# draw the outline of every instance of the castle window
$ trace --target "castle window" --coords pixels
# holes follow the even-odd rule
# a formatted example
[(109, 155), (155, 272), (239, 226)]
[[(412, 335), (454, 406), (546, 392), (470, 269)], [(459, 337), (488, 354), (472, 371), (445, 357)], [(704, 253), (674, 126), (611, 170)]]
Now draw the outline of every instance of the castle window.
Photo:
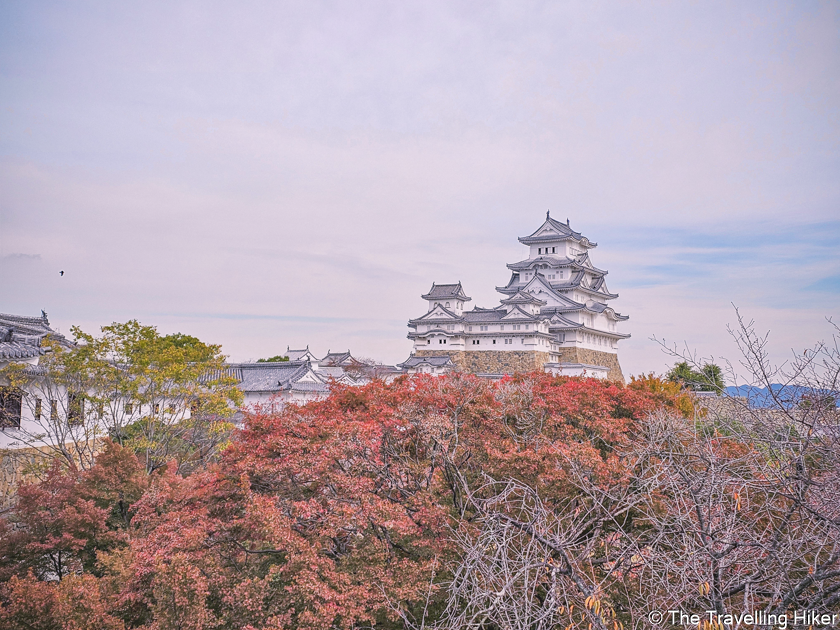
[(501, 331), (504, 331), (504, 325), (501, 325), (500, 328)]
[(42, 402), (40, 398), (35, 398), (34, 414), (34, 418), (37, 422), (41, 419), (42, 409)]
[(2, 387), (0, 390), (0, 428), (5, 429), (15, 429), (20, 428), (21, 420), (23, 391), (18, 388), (12, 387)]
[(445, 305), (448, 309), (450, 306), (450, 302), (446, 302), (446, 305)]
[(526, 330), (530, 329), (529, 328), (529, 324), (526, 324), (525, 327)]
[(84, 416), (84, 399), (82, 394), (72, 392), (68, 394), (68, 424), (73, 425), (78, 425), (82, 423)]
[(550, 248), (552, 249), (552, 253), (556, 253), (556, 248), (554, 247)]
[(496, 343), (496, 339), (493, 339), (492, 342), (495, 346)]

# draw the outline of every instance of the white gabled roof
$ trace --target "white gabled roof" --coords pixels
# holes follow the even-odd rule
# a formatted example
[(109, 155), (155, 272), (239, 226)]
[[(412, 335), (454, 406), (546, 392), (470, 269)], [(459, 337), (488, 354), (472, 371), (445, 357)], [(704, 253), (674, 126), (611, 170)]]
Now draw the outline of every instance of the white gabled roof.
[(537, 304), (541, 306), (547, 304), (547, 302), (530, 293), (520, 290), (512, 296), (501, 300), (501, 304)]
[(432, 287), (428, 293), (421, 296), (424, 300), (442, 300), (451, 299), (465, 301), (471, 301), (471, 298), (464, 293), (460, 280), (457, 284), (439, 284), (433, 283)]
[(317, 357), (312, 353), (307, 345), (305, 349), (298, 350), (292, 349), (287, 345), (287, 351), (285, 356), (291, 361), (306, 360), (314, 362), (317, 362)]
[(532, 314), (525, 312), (519, 305), (515, 305), (508, 313), (501, 318), (503, 320), (519, 319), (523, 319), (534, 320), (539, 318)]
[(572, 240), (587, 248), (593, 248), (597, 246), (597, 243), (592, 243), (580, 233), (571, 229), (568, 223), (564, 224), (551, 218), (549, 212), (547, 212), (545, 221), (535, 232), (528, 236), (524, 237), (518, 237), (520, 242), (528, 245), (540, 243), (564, 240)]
[(553, 288), (547, 279), (541, 274), (536, 274), (520, 291), (529, 293), (546, 302), (548, 308), (553, 308), (557, 307), (567, 309), (575, 309), (582, 308), (583, 305), (567, 297)]
[(463, 316), (458, 315), (442, 306), (436, 305), (433, 309), (417, 319), (410, 320), (410, 324), (435, 320), (443, 320), (460, 321)]
[(433, 367), (442, 367), (449, 368), (456, 367), (450, 356), (446, 355), (438, 356), (418, 356), (412, 355), (404, 362), (397, 365), (397, 367), (408, 369), (415, 368), (421, 365), (427, 365)]

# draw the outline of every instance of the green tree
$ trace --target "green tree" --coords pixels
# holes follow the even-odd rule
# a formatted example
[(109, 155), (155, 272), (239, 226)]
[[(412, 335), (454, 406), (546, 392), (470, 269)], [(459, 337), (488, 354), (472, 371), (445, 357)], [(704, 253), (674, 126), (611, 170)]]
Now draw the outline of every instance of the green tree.
[(721, 392), (725, 385), (723, 379), (721, 368), (717, 365), (712, 363), (713, 364), (704, 364), (701, 369), (701, 374), (702, 380), (698, 388), (698, 391), (710, 391)]
[(717, 365), (713, 363), (704, 363), (700, 369), (696, 369), (687, 361), (682, 361), (675, 364), (671, 370), (666, 374), (669, 381), (682, 384), (686, 388), (696, 391), (700, 391), (721, 392), (725, 386), (723, 381), (721, 368)]
[(174, 458), (180, 467), (188, 468), (213, 456), (232, 428), (230, 419), (243, 398), (235, 379), (226, 369), (220, 346), (204, 343), (194, 337), (182, 334), (160, 335), (156, 329), (133, 320), (103, 327), (99, 336), (89, 334), (76, 327), (72, 328), (77, 344), (70, 349), (54, 344), (37, 366), (11, 365), (3, 371), (11, 384), (23, 391), (28, 422), (22, 422), (19, 438), (21, 445), (36, 447), (48, 455), (56, 456), (72, 467), (90, 468), (105, 436), (134, 450), (150, 473)]
[(258, 363), (277, 362), (285, 362), (289, 361), (289, 357), (282, 355), (278, 355), (268, 358), (262, 358), (257, 360)]

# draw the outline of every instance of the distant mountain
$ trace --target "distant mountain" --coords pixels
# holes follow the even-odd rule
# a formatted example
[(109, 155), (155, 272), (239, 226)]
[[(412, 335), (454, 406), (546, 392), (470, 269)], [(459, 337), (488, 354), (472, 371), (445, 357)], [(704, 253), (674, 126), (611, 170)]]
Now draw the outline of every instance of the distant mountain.
[(726, 387), (725, 391), (727, 395), (747, 398), (751, 405), (757, 407), (773, 407), (781, 403), (783, 407), (789, 408), (797, 406), (804, 400), (815, 399), (833, 398), (836, 404), (840, 397), (840, 393), (807, 387), (791, 386), (784, 386), (780, 384), (771, 384), (770, 388), (761, 388), (749, 385), (733, 386)]

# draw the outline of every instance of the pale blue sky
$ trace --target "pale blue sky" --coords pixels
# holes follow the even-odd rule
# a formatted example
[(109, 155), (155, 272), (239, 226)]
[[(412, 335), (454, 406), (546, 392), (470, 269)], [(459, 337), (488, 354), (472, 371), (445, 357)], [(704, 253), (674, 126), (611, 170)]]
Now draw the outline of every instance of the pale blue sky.
[(840, 312), (840, 5), (836, 2), (402, 2), (180, 3), (37, 2), (0, 4), (0, 311), (29, 315), (45, 309), (65, 333), (73, 323), (88, 329), (129, 317), (217, 342), (237, 361), (308, 344), (317, 352), (344, 349), (394, 363), (409, 355), (406, 322), (426, 308), (419, 296), (434, 282), (462, 281), (476, 305), (493, 306), (509, 276), (504, 264), (524, 258), (526, 249), (515, 240), (539, 226), (547, 209), (599, 244), (592, 259), (609, 272), (608, 287), (621, 295), (614, 307), (631, 316), (620, 355), (626, 373), (663, 370), (669, 362), (649, 339), (653, 335), (688, 344), (704, 354), (733, 355), (725, 327), (734, 320), (731, 302), (769, 331), (777, 355), (830, 334), (824, 318)]

